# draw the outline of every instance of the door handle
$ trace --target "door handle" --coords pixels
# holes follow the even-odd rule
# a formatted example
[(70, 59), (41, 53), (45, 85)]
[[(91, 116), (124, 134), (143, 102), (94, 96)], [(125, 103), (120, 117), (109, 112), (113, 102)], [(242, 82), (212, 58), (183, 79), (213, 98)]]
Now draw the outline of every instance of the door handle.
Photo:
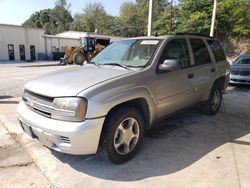
[(217, 70), (215, 68), (211, 68), (211, 72), (215, 72)]
[(195, 74), (191, 73), (189, 74), (188, 75), (188, 79), (190, 79), (194, 77), (194, 75)]

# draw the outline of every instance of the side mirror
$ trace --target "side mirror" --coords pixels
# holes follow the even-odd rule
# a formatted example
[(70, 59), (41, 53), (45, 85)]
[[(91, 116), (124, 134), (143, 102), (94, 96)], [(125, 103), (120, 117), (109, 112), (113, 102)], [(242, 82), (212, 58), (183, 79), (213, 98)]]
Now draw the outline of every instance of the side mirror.
[(179, 60), (173, 59), (169, 59), (165, 60), (162, 64), (159, 65), (159, 69), (161, 72), (172, 71), (180, 69), (180, 65)]

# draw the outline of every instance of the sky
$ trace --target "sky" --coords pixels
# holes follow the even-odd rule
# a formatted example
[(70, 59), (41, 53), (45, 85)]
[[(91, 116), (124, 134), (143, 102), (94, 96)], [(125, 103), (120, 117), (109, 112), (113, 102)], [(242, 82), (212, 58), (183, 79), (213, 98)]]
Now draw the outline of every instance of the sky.
[[(55, 4), (55, 0), (0, 0), (0, 23), (9, 24), (20, 25), (29, 18), (31, 14), (42, 9), (53, 8)], [(71, 7), (70, 8), (72, 15), (72, 16), (76, 13), (81, 12), (87, 3), (102, 3), (107, 13), (112, 15), (115, 16), (119, 15), (119, 9), (121, 5), (123, 2), (127, 2), (128, 0), (71, 0), (67, 0), (67, 3), (71, 3)], [(135, 0), (129, 0), (130, 1), (135, 2)]]

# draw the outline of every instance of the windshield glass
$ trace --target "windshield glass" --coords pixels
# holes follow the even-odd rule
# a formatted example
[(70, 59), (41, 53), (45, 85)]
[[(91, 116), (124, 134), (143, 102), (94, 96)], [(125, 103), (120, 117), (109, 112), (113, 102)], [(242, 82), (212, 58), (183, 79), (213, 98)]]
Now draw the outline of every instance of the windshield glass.
[(235, 64), (250, 64), (250, 58), (246, 58), (242, 59), (243, 58), (237, 58), (234, 63)]
[(149, 61), (153, 55), (157, 47), (160, 42), (160, 40), (140, 40), (132, 39), (130, 40), (118, 41), (111, 44), (98, 54), (92, 61), (99, 64), (109, 64), (113, 63), (120, 64), (125, 66), (134, 67), (142, 67), (146, 65)]

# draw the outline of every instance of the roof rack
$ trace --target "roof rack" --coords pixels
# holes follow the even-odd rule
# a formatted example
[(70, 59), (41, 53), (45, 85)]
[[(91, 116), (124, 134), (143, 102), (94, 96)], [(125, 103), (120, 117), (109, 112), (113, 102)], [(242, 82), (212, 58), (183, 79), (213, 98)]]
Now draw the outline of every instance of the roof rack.
[(201, 36), (211, 38), (215, 38), (201, 33), (192, 33), (184, 32), (182, 33), (176, 33), (176, 35), (190, 35)]

